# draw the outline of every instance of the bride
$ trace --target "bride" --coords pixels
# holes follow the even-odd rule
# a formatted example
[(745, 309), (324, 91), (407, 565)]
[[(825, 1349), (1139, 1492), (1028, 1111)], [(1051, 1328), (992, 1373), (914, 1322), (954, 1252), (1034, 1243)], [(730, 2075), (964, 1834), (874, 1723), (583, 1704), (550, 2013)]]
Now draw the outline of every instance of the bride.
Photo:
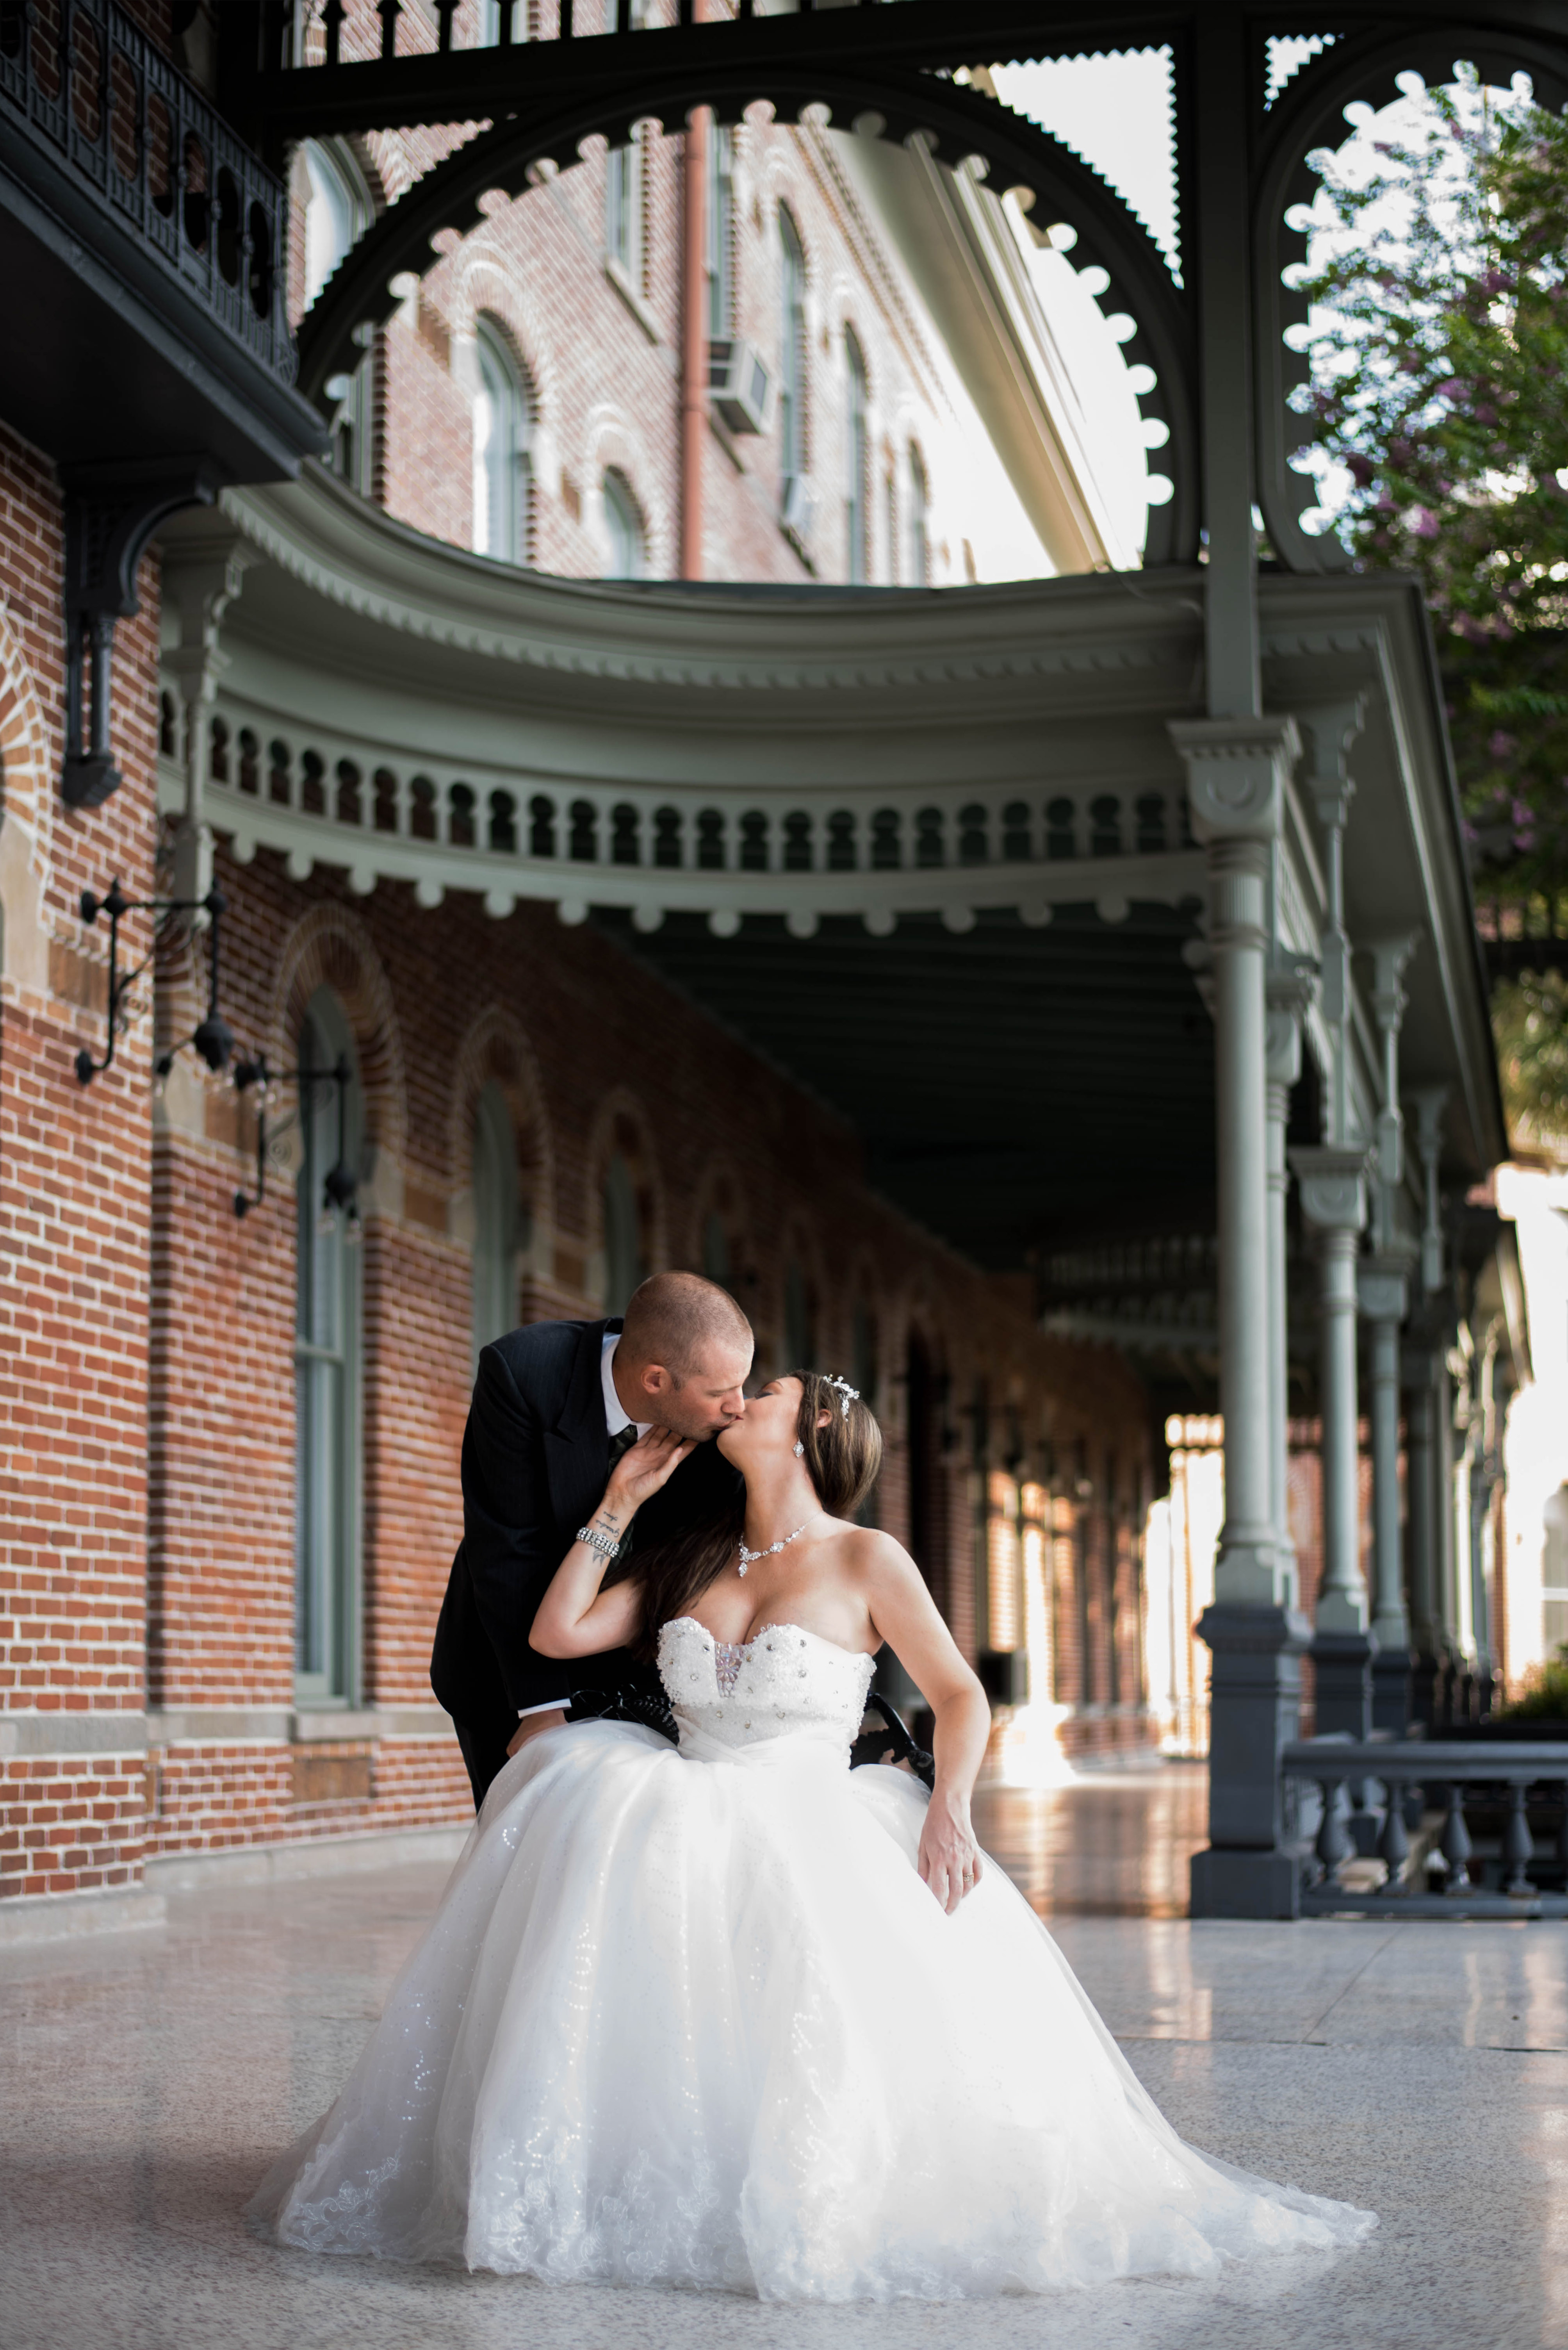
[[(630, 1644), (657, 1658), (680, 1744), (635, 1723), (586, 1721), (534, 1738), (496, 1778), (439, 1909), (337, 2104), (264, 2181), (251, 2210), (288, 2245), (576, 2280), (711, 2287), (781, 2301), (942, 2300), (1080, 2286), (1137, 2273), (1213, 2274), (1236, 2259), (1357, 2241), (1376, 2223), (1369, 2213), (1251, 2177), (1184, 2145), (1141, 2087), (1040, 1921), (973, 1841), (969, 1800), (990, 1730), (987, 1703), (904, 1549), (851, 1520), (880, 1466), (881, 1432), (847, 1383), (807, 1373), (774, 1379), (718, 1442), (745, 1479), (743, 1515), (692, 1528), (606, 1582), (636, 1512), (691, 1448), (656, 1428), (627, 1451), (543, 1600), (530, 1637), (543, 1654), (569, 1659)], [(846, 1766), (883, 1640), (913, 1675), (935, 1717), (935, 1793), (894, 1768)]]

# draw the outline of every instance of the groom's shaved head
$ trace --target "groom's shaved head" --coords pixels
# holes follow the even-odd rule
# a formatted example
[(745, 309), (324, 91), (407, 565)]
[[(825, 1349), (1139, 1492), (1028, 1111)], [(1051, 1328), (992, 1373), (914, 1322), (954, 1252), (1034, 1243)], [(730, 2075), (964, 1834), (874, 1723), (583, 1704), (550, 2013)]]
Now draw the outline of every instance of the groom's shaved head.
[(697, 1274), (682, 1272), (669, 1272), (652, 1275), (635, 1291), (625, 1312), (621, 1347), (635, 1364), (660, 1364), (681, 1382), (693, 1371), (700, 1358), (715, 1347), (750, 1350), (755, 1342), (749, 1320), (727, 1291)]

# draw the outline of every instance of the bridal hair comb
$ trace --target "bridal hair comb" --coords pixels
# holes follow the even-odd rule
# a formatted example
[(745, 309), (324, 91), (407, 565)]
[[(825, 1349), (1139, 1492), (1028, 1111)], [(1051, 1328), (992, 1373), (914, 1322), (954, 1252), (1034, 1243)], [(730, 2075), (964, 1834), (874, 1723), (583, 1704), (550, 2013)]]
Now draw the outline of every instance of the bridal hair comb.
[(859, 1392), (838, 1375), (824, 1375), (824, 1383), (836, 1391), (840, 1396), (841, 1415), (846, 1421), (850, 1400), (859, 1400)]

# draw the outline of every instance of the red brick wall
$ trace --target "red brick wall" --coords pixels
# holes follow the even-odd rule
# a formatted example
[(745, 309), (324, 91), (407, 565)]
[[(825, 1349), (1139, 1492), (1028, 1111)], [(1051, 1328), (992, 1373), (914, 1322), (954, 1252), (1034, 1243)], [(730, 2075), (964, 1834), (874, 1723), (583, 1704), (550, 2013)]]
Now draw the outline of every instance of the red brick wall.
[[(595, 519), (598, 484), (607, 466), (625, 474), (645, 519), (649, 575), (671, 576), (679, 561), (681, 139), (649, 130), (641, 143), (643, 251), (635, 275), (640, 316), (603, 265), (606, 165), (602, 140), (587, 140), (583, 161), (515, 199), (486, 198), (486, 219), (432, 265), (378, 342), (376, 495), (400, 519), (460, 545), (472, 545), (472, 407), (475, 319), (493, 318), (512, 348), (536, 415), (533, 521), (525, 559), (565, 576), (598, 577), (607, 562)], [(823, 509), (809, 547), (815, 576), (829, 581), (849, 577), (845, 504), (849, 463), (845, 335), (852, 328), (865, 361), (868, 390), (867, 503), (871, 581), (910, 585), (905, 517), (909, 447), (919, 448), (939, 521), (950, 418), (937, 369), (893, 256), (820, 140), (758, 119), (736, 127), (732, 331), (753, 341), (777, 381), (781, 357), (779, 206), (787, 204), (805, 250), (810, 330), (803, 357), (805, 448)], [(731, 438), (716, 425), (703, 444), (704, 574), (710, 579), (805, 583), (813, 574), (779, 525), (781, 442), (776, 410), (769, 432)], [(354, 145), (377, 203), (400, 192), (469, 133), (453, 129), (380, 134)], [(290, 299), (296, 317), (303, 298), (302, 173), (296, 173)], [(931, 556), (934, 578), (966, 577), (962, 550), (940, 536)], [(375, 16), (345, 27), (345, 52), (379, 29)], [(896, 483), (891, 527), (885, 486)]]
[[(0, 853), (5, 879), (5, 968), (0, 1015), (0, 1709), (57, 1715), (140, 1711), (143, 1702), (151, 1079), (148, 1018), (134, 1018), (111, 1070), (82, 1088), (71, 1067), (78, 1046), (103, 1052), (107, 936), (82, 925), (76, 899), (118, 875), (132, 897), (151, 893), (159, 582), (153, 559), (142, 565), (140, 616), (120, 624), (116, 643), (112, 736), (124, 786), (103, 810), (70, 812), (58, 800), (63, 707), (61, 503), (47, 463), (0, 427)], [(0, 1761), (5, 1823), (0, 1846), (0, 1892), (125, 1882), (140, 1865), (142, 1766), (110, 1758), (67, 1757)], [(130, 945), (146, 951), (148, 917), (128, 924)]]

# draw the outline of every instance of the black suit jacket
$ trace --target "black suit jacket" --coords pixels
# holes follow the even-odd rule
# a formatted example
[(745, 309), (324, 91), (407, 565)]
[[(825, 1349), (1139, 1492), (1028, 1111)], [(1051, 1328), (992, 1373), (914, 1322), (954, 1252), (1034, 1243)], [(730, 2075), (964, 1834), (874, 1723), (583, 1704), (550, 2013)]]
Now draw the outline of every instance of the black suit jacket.
[[(658, 1691), (657, 1674), (622, 1649), (573, 1661), (545, 1659), (529, 1647), (528, 1634), (542, 1595), (576, 1534), (602, 1497), (609, 1463), (600, 1367), (603, 1338), (621, 1326), (613, 1319), (590, 1323), (545, 1322), (520, 1327), (483, 1350), (461, 1456), (465, 1533), (454, 1560), (436, 1632), (430, 1675), (435, 1696), (455, 1721), (472, 1729), (509, 1735), (520, 1711), (589, 1693), (614, 1700)], [(710, 1442), (699, 1447), (637, 1516), (634, 1544), (640, 1547), (700, 1517), (718, 1513), (739, 1488), (739, 1475)]]

